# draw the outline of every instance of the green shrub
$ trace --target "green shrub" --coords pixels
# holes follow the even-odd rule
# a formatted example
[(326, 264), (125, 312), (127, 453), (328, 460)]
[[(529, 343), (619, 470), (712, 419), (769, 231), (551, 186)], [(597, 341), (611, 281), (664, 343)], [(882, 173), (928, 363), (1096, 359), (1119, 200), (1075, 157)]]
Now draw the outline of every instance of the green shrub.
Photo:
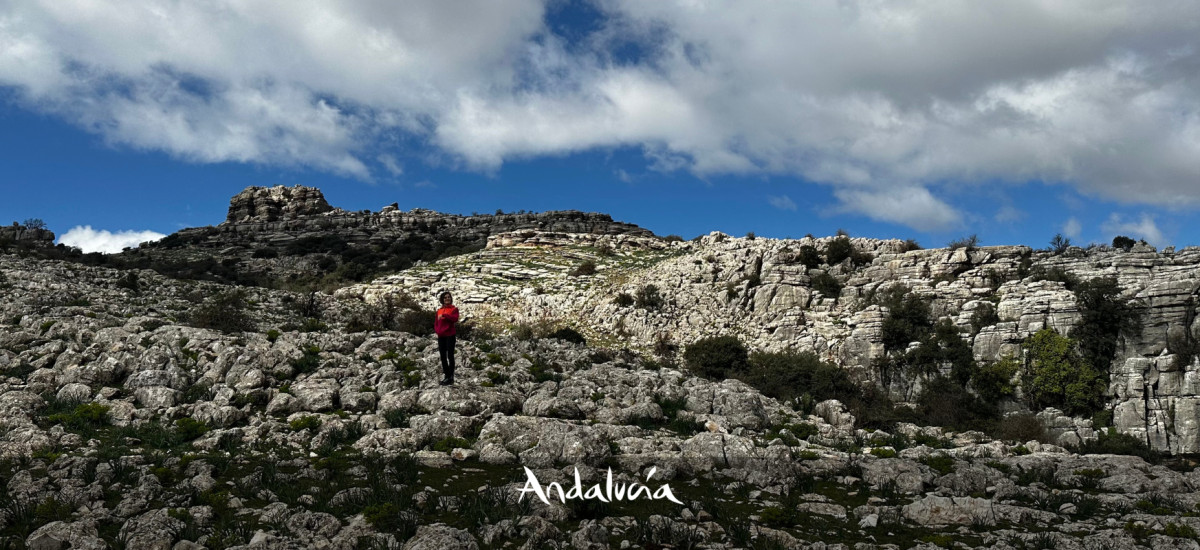
[(444, 452), (449, 452), (456, 448), (471, 448), (472, 443), (466, 439), (457, 437), (446, 437), (432, 444), (431, 449), (435, 451)]
[(635, 296), (635, 303), (638, 308), (654, 310), (661, 308), (665, 302), (656, 285), (651, 284), (640, 287)]
[(808, 269), (814, 269), (820, 266), (822, 262), (822, 259), (816, 247), (809, 245), (801, 245), (795, 258), (799, 263), (803, 265)]
[(912, 342), (922, 340), (931, 333), (933, 325), (931, 319), (930, 300), (910, 291), (902, 285), (894, 285), (876, 294), (876, 298), (888, 311), (882, 325), (882, 341), (887, 352), (903, 350)]
[(1070, 239), (1065, 237), (1060, 233), (1052, 238), (1050, 242), (1050, 250), (1056, 255), (1060, 255), (1066, 252), (1066, 250), (1072, 246)]
[(85, 403), (77, 405), (68, 413), (51, 414), (47, 418), (52, 424), (61, 424), (68, 429), (76, 431), (84, 431), (102, 427), (108, 424), (108, 413), (111, 407), (97, 403)]
[(176, 419), (175, 424), (176, 431), (179, 437), (184, 441), (190, 441), (199, 438), (210, 430), (207, 424), (190, 417)]
[(779, 400), (791, 400), (807, 394), (817, 402), (836, 398), (844, 403), (859, 395), (859, 388), (850, 378), (846, 370), (834, 365), (823, 362), (812, 352), (787, 352), (777, 353), (755, 352), (748, 357), (746, 372), (736, 376), (766, 395)]
[(1044, 425), (1036, 415), (1029, 413), (1022, 413), (1007, 416), (1000, 420), (994, 429), (990, 431), (990, 435), (997, 439), (1019, 443), (1023, 443), (1033, 440), (1047, 443), (1049, 439)]
[(1122, 235), (1115, 236), (1112, 241), (1112, 247), (1128, 251), (1135, 245), (1137, 244), (1135, 240), (1129, 237)]
[(229, 333), (252, 331), (254, 327), (253, 322), (246, 311), (247, 305), (244, 292), (240, 290), (233, 290), (220, 293), (206, 300), (188, 316), (187, 321), (191, 326), (216, 330)]
[(1022, 376), (1022, 387), (1032, 408), (1056, 407), (1071, 415), (1091, 415), (1102, 407), (1102, 400), (1108, 377), (1081, 358), (1074, 348), (1074, 342), (1051, 328), (1044, 328), (1029, 338), (1025, 344), (1031, 362)]
[(1080, 282), (1077, 276), (1061, 267), (1056, 267), (1046, 268), (1042, 266), (1033, 267), (1029, 274), (1030, 281), (1050, 281), (1063, 283), (1067, 290), (1073, 290)]
[(813, 289), (819, 292), (825, 297), (835, 299), (839, 297), (842, 289), (842, 285), (837, 278), (825, 272), (821, 272), (814, 275), (810, 278), (810, 284)]
[(946, 475), (952, 473), (955, 469), (955, 459), (949, 455), (941, 454), (932, 454), (919, 461), (942, 475)]
[(568, 327), (564, 327), (553, 332), (547, 335), (547, 338), (562, 340), (582, 345), (586, 345), (586, 340), (584, 336), (574, 329)]
[(612, 301), (617, 305), (623, 307), (627, 307), (631, 306), (636, 302), (633, 296), (627, 293), (622, 292), (617, 294)]
[(1083, 454), (1112, 454), (1138, 456), (1149, 462), (1156, 462), (1161, 458), (1160, 454), (1150, 448), (1145, 441), (1127, 434), (1117, 433), (1115, 428), (1109, 427), (1107, 431), (1101, 431), (1095, 440), (1086, 441), (1079, 446), (1078, 453)]
[(855, 248), (848, 237), (842, 236), (830, 241), (826, 248), (826, 263), (831, 266), (839, 264), (845, 260), (851, 258), (856, 252)]
[(436, 312), (431, 310), (408, 310), (400, 313), (397, 318), (396, 329), (397, 330), (419, 336), (427, 336), (433, 334), (433, 327), (436, 316)]
[(1081, 318), (1080, 324), (1071, 331), (1070, 336), (1078, 342), (1080, 353), (1084, 361), (1103, 374), (1105, 382), (1113, 359), (1117, 351), (1119, 338), (1124, 335), (1135, 335), (1141, 332), (1141, 313), (1130, 301), (1120, 298), (1121, 288), (1114, 277), (1092, 278), (1075, 286), (1074, 292), (1080, 310)]
[(882, 458), (894, 458), (897, 456), (897, 452), (893, 449), (886, 447), (877, 447), (871, 449), (870, 454), (877, 457)]
[(304, 415), (289, 422), (289, 427), (294, 431), (300, 431), (308, 429), (315, 430), (319, 429), (322, 423), (320, 417), (313, 415)]
[(683, 354), (683, 358), (689, 369), (704, 377), (718, 380), (745, 373), (748, 363), (748, 352), (739, 339), (733, 336), (719, 336), (700, 339), (688, 346)]
[(585, 260), (568, 273), (571, 276), (584, 276), (596, 274), (597, 267), (596, 263), (591, 260)]
[(319, 355), (321, 351), (319, 347), (314, 345), (310, 345), (303, 348), (301, 357), (291, 361), (291, 365), (295, 370), (296, 375), (304, 374), (316, 371), (320, 365), (320, 359)]
[(275, 329), (271, 329), (267, 331), (266, 336), (269, 342), (274, 342), (281, 336), (281, 332)]
[(987, 364), (978, 369), (971, 381), (972, 386), (981, 398), (991, 403), (996, 403), (1014, 396), (1016, 388), (1012, 380), (1020, 368), (1019, 362), (1011, 357), (1005, 357), (999, 361)]
[(970, 321), (973, 334), (978, 334), (982, 329), (999, 323), (1001, 320), (994, 306), (981, 305), (973, 311)]
[(928, 381), (916, 399), (917, 404), (912, 421), (919, 424), (947, 427), (957, 431), (974, 430), (985, 430), (992, 426), (999, 417), (999, 412), (994, 406), (967, 391), (963, 386), (948, 378), (942, 376), (938, 376)]

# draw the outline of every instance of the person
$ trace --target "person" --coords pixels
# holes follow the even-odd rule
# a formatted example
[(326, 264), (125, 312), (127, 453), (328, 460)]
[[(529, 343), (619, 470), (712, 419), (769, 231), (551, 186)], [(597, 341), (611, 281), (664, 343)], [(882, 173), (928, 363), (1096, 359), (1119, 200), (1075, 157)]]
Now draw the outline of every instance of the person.
[(439, 297), (440, 306), (436, 313), (434, 325), (434, 330), (438, 338), (438, 348), (444, 377), (439, 385), (452, 385), (454, 381), (454, 373), (455, 367), (454, 352), (456, 337), (456, 325), (459, 318), (459, 312), (452, 302), (452, 296), (450, 292), (442, 292)]

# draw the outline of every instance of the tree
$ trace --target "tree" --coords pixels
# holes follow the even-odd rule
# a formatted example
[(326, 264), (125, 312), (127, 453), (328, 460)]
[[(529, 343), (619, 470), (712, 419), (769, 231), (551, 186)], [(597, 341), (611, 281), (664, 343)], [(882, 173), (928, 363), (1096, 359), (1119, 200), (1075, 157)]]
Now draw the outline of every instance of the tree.
[(1027, 365), (1022, 377), (1022, 387), (1030, 405), (1036, 409), (1047, 407), (1056, 407), (1072, 415), (1089, 417), (1102, 406), (1102, 398), (1108, 379), (1076, 351), (1074, 341), (1051, 328), (1045, 328), (1030, 337), (1024, 345), (1028, 352)]
[(1129, 237), (1123, 235), (1119, 235), (1113, 238), (1112, 244), (1113, 248), (1116, 248), (1128, 251), (1136, 244), (1135, 240)]
[(47, 226), (43, 219), (37, 218), (28, 218), (21, 224), (29, 229), (43, 230), (47, 229)]
[(948, 242), (948, 249), (955, 250), (962, 248), (964, 248), (969, 251), (975, 249), (979, 243), (979, 238), (975, 233), (966, 237)]
[(836, 265), (847, 259), (852, 257), (855, 251), (854, 247), (849, 238), (845, 236), (841, 236), (832, 240), (828, 245), (826, 251), (826, 262), (831, 266)]
[(1051, 250), (1057, 255), (1063, 254), (1071, 245), (1070, 239), (1065, 237), (1060, 233), (1054, 236), (1050, 242)]
[(1141, 331), (1141, 313), (1134, 304), (1120, 297), (1121, 289), (1115, 277), (1092, 278), (1090, 280), (1075, 285), (1074, 291), (1081, 315), (1081, 323), (1072, 330), (1070, 336), (1078, 342), (1081, 354), (1085, 360), (1106, 375), (1116, 354), (1119, 338), (1123, 335), (1135, 335)]

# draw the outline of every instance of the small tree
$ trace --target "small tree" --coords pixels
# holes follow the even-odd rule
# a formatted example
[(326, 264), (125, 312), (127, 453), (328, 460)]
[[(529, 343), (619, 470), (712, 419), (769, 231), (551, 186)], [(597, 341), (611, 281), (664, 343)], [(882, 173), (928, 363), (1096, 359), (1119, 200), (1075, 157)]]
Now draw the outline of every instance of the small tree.
[(1129, 237), (1123, 235), (1119, 235), (1113, 238), (1112, 245), (1115, 248), (1128, 251), (1136, 244), (1137, 244), (1135, 240)]
[(234, 290), (221, 293), (211, 297), (194, 310), (189, 319), (189, 324), (198, 328), (207, 328), (229, 333), (250, 331), (255, 328), (252, 320), (246, 311), (247, 305), (244, 292), (240, 290)]
[(816, 248), (811, 245), (802, 245), (799, 249), (795, 259), (808, 269), (814, 269), (820, 266), (822, 262), (821, 256)]
[(644, 309), (650, 309), (652, 310), (661, 308), (664, 304), (664, 300), (660, 294), (657, 286), (652, 284), (641, 287), (637, 292), (635, 298), (636, 307)]
[(853, 256), (855, 252), (854, 247), (849, 238), (845, 236), (841, 236), (832, 240), (828, 245), (826, 251), (826, 260), (829, 265), (836, 265)]
[(573, 269), (569, 274), (571, 276), (581, 276), (592, 275), (596, 273), (597, 265), (593, 260), (585, 260)]
[(1030, 405), (1036, 409), (1047, 407), (1056, 407), (1072, 415), (1084, 415), (1089, 417), (1100, 408), (1107, 378), (1081, 357), (1076, 350), (1074, 341), (1051, 328), (1045, 328), (1030, 337), (1025, 344), (1028, 355), (1028, 363), (1022, 377), (1022, 387)]
[(1057, 255), (1063, 254), (1071, 245), (1070, 239), (1065, 237), (1060, 233), (1054, 236), (1050, 242), (1050, 247), (1053, 253)]
[(43, 219), (37, 218), (28, 218), (21, 224), (28, 229), (43, 230), (47, 229), (47, 225)]
[(948, 242), (948, 246), (951, 250), (964, 249), (968, 251), (974, 250), (977, 246), (979, 242), (979, 238), (975, 233), (966, 237)]
[(733, 336), (718, 336), (701, 339), (688, 346), (683, 355), (684, 360), (688, 367), (699, 375), (712, 379), (723, 379), (746, 371), (748, 359), (748, 352), (739, 339)]

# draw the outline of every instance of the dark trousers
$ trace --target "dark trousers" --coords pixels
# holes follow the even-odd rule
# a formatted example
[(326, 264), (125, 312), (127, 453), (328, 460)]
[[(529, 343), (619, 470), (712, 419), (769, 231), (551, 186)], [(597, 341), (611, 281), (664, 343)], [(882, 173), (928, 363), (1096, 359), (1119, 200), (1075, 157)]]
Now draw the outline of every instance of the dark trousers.
[(449, 336), (438, 336), (438, 347), (442, 369), (445, 377), (449, 379), (453, 380), (455, 367), (454, 352), (456, 340), (456, 335)]

